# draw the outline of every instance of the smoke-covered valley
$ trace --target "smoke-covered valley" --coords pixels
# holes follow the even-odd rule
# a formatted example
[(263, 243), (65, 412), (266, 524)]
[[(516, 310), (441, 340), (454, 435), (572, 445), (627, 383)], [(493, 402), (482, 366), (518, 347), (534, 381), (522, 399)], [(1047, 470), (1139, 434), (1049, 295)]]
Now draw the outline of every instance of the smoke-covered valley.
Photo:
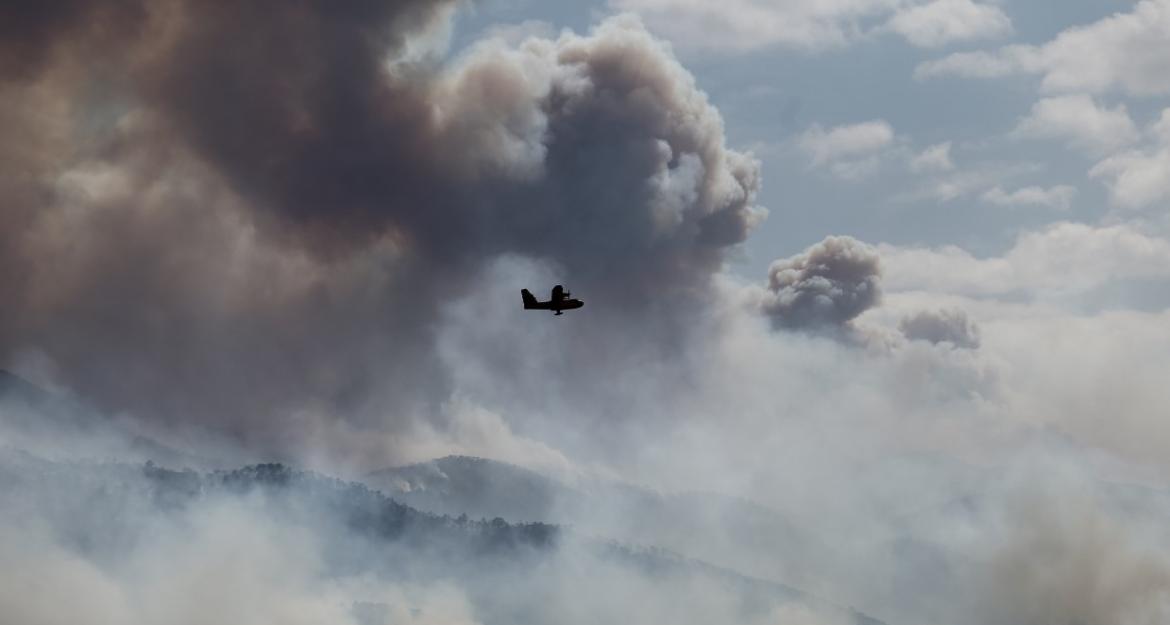
[[(209, 620), (255, 623), (536, 623), (634, 619), (644, 622), (768, 622), (789, 618), (858, 625), (880, 625), (880, 621), (788, 586), (748, 576), (668, 550), (613, 540), (567, 526), (423, 512), (360, 484), (271, 463), (208, 471), (168, 469), (151, 461), (131, 462), (85, 458), (50, 459), (8, 446), (0, 450), (0, 501), (6, 514), (0, 528), (0, 549), (6, 564), (0, 600), (6, 621), (25, 623), (87, 622), (106, 623), (205, 622)], [(139, 441), (122, 449), (105, 446), (118, 434), (92, 422), (84, 435), (101, 441), (88, 452), (97, 455), (166, 455), (168, 450)], [(28, 409), (30, 386), (9, 391), (6, 407), (14, 412)], [(53, 414), (54, 406), (33, 406), (39, 414)], [(7, 423), (9, 438), (19, 428)]]
[[(913, 155), (908, 139), (875, 122), (841, 130), (815, 127), (781, 145), (738, 146), (732, 126), (690, 67), (708, 67), (630, 13), (600, 12), (577, 31), (528, 22), (468, 29), (481, 5), (442, 0), (270, 1), (118, 0), (114, 2), (11, 3), (0, 9), (0, 557), (0, 623), (673, 623), (1152, 625), (1170, 620), (1170, 385), (1170, 312), (1164, 307), (1170, 251), (1164, 220), (1110, 218), (1097, 225), (1064, 220), (1015, 235), (1000, 252), (978, 256), (952, 244), (885, 242), (830, 232), (773, 253), (768, 271), (747, 276), (740, 261), (753, 237), (830, 209), (816, 204), (762, 205), (764, 160), (811, 150), (813, 162), (796, 176), (867, 169), (866, 145), (885, 146), (920, 172), (951, 172), (950, 143)], [(559, 317), (520, 309), (520, 288), (540, 293), (561, 282), (588, 304)], [(1052, 195), (998, 193), (1000, 203)], [(911, 0), (906, 8), (956, 4)]]

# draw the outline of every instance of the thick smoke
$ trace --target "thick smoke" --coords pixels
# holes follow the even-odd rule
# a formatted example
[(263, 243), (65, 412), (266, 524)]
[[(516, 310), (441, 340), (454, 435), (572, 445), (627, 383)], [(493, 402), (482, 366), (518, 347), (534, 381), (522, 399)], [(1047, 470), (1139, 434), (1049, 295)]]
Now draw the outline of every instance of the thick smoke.
[(0, 14), (0, 81), (21, 80), (34, 77), (50, 64), (68, 62), (68, 56), (76, 50), (78, 44), (85, 46), (92, 67), (108, 69), (104, 64), (111, 59), (106, 54), (117, 54), (121, 48), (120, 42), (135, 37), (147, 15), (147, 6), (139, 0), (117, 0), (99, 3), (71, 0), (53, 3), (44, 3), (27, 0), (16, 0), (6, 3)]
[(821, 625), (849, 625), (868, 622), (851, 611), (778, 585), (751, 579), (657, 550), (633, 549), (552, 526), (433, 516), (408, 508), (362, 486), (269, 464), (213, 473), (170, 470), (149, 464), (50, 462), (29, 454), (0, 449), (0, 502), (7, 514), (0, 517), (0, 610), (7, 622), (55, 625), (78, 622), (127, 625), (151, 623), (325, 623), (346, 625), (516, 623), (520, 624), (622, 622), (640, 624), (729, 622), (762, 625), (780, 620)]
[(910, 340), (924, 340), (936, 344), (946, 342), (961, 348), (974, 349), (980, 346), (980, 328), (962, 309), (949, 308), (936, 310), (925, 310), (903, 318), (899, 323), (899, 330)]
[(446, 303), (465, 295), (495, 258), (518, 255), (552, 266), (579, 291), (589, 292), (590, 311), (622, 310), (634, 321), (670, 318), (669, 311), (700, 305), (727, 248), (741, 242), (765, 212), (753, 204), (760, 180), (755, 160), (725, 147), (721, 118), (667, 48), (631, 18), (612, 18), (590, 35), (528, 40), (516, 46), (486, 39), (449, 62), (417, 51), (446, 26), (453, 4), (421, 1), (347, 3), (318, 2), (225, 4), (192, 2), (125, 3), (70, 12), (68, 7), (14, 9), (1, 45), (21, 58), (6, 64), (0, 106), (4, 164), (0, 284), (8, 303), (0, 313), (0, 362), (18, 363), (30, 354), (53, 364), (54, 381), (109, 410), (164, 424), (209, 426), (259, 448), (284, 454), (307, 444), (367, 447), (357, 454), (394, 455), (393, 442), (370, 443), (363, 429), (398, 431), (407, 423), (435, 420), (450, 392), (447, 374), (434, 352), (435, 320)]
[(553, 260), (577, 277), (644, 289), (658, 281), (690, 287), (719, 266), (722, 248), (742, 241), (761, 212), (752, 204), (758, 185), (756, 162), (724, 148), (721, 117), (665, 47), (629, 18), (610, 20), (589, 37), (566, 35), (556, 40), (531, 39), (516, 48), (486, 40), (446, 67), (426, 60), (386, 67), (386, 56), (402, 48), (404, 35), (435, 19), (433, 3), (369, 3), (370, 11), (334, 11), (328, 2), (295, 11), (209, 10), (194, 2), (185, 9), (182, 30), (144, 73), (151, 102), (176, 132), (258, 210), (283, 218), (278, 225), (328, 252), (348, 254), (371, 238), (390, 235), (407, 253), (437, 267), (467, 272), (495, 254), (516, 253)]
[[(368, 467), (444, 454), (456, 438), (461, 451), (603, 472), (677, 491), (716, 490), (766, 504), (716, 506), (697, 494), (655, 516), (599, 498), (568, 520), (583, 528), (629, 527), (712, 563), (791, 584), (897, 623), (1161, 623), (1168, 619), (1164, 420), (1170, 317), (1166, 312), (1082, 315), (1004, 301), (936, 298), (942, 287), (892, 295), (889, 311), (877, 310), (880, 274), (877, 253), (849, 237), (833, 237), (773, 266), (768, 289), (746, 289), (718, 269), (757, 220), (758, 166), (750, 156), (726, 149), (720, 116), (666, 47), (628, 16), (608, 20), (588, 35), (483, 40), (449, 58), (436, 51), (455, 4), (420, 1), (7, 3), (0, 14), (0, 367), (35, 373), (126, 419), (111, 434), (81, 409), (56, 424), (44, 410), (4, 411), (0, 446), (53, 442), (50, 456), (160, 460), (167, 446), (123, 434), (137, 424), (183, 452), (201, 429), (228, 435), (249, 453), (321, 465), (314, 453)], [(109, 485), (141, 483), (143, 466), (57, 463), (0, 477), (0, 612), (19, 621), (149, 623), (181, 621), (369, 623), (367, 612), (413, 622), (520, 622), (482, 617), (474, 599), (500, 596), (504, 607), (538, 611), (533, 622), (839, 622), (797, 608), (743, 618), (735, 591), (707, 577), (664, 578), (567, 550), (513, 575), (438, 540), (421, 545), (454, 558), (486, 586), (401, 578), (435, 563), (423, 551), (387, 556), (343, 523), (295, 523), (299, 499), (337, 492), (325, 479), (273, 510), (248, 497), (209, 497), (181, 511), (147, 488), (128, 506)], [(907, 337), (982, 345), (981, 349), (937, 349), (917, 340), (868, 351), (823, 336), (886, 317), (891, 333), (899, 312), (957, 303), (984, 326), (926, 313), (902, 324)], [(989, 468), (1040, 452), (1067, 454), (1079, 468), (1069, 485), (1052, 486), (1043, 467), (1022, 476), (1020, 490), (1003, 494)], [(519, 315), (517, 289), (563, 281), (588, 302), (579, 316)], [(349, 577), (332, 567), (350, 560), (374, 561), (392, 576)], [(88, 486), (76, 497), (44, 475), (71, 475)], [(1077, 487), (1103, 477), (1117, 482), (1087, 495)]]
[(830, 236), (800, 254), (774, 262), (769, 269), (768, 293), (763, 303), (763, 310), (778, 326), (792, 328), (840, 327), (881, 301), (879, 256), (872, 247), (847, 236)]
[(1165, 535), (1160, 518), (1150, 518), (1140, 510), (1125, 510), (1125, 502), (1107, 501), (1099, 494), (1085, 491), (1045, 492), (1034, 489), (1016, 494), (1003, 505), (982, 544), (990, 560), (971, 586), (983, 600), (984, 622), (1055, 623), (1099, 623), (1152, 624), (1165, 622), (1170, 616), (1170, 561), (1166, 557)]

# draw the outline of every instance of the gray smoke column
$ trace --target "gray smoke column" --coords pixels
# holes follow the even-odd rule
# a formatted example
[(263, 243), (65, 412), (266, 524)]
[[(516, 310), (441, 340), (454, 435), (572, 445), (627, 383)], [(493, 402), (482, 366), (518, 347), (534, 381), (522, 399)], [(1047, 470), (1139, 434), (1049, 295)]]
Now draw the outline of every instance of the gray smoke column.
[(768, 292), (762, 305), (764, 311), (778, 326), (792, 328), (809, 328), (842, 326), (881, 301), (879, 256), (874, 248), (849, 236), (830, 236), (800, 254), (773, 262), (769, 270)]
[(963, 310), (950, 308), (933, 311), (922, 311), (904, 318), (899, 322), (899, 328), (903, 335), (912, 340), (924, 340), (936, 344), (946, 342), (960, 348), (974, 349), (979, 347), (981, 341), (979, 327)]
[[(753, 157), (725, 148), (721, 116), (668, 49), (629, 16), (607, 20), (591, 34), (529, 39), (516, 45), (488, 38), (448, 60), (418, 51), (448, 24), (454, 3), (422, 1), (209, 3), (162, 0), (101, 5), (8, 5), (0, 11), (0, 50), (12, 54), (1, 67), (0, 226), (0, 363), (10, 364), (31, 353), (52, 364), (58, 382), (106, 410), (126, 413), (162, 426), (208, 428), (278, 454), (312, 445), (368, 444), (364, 431), (403, 432), (417, 419), (441, 420), (435, 409), (450, 396), (449, 376), (435, 354), (436, 320), (444, 305), (465, 295), (495, 258), (518, 255), (557, 268), (600, 321), (620, 312), (632, 324), (672, 325), (670, 310), (702, 307), (727, 249), (741, 242), (766, 212), (755, 205), (760, 169)], [(367, 451), (393, 457), (393, 448)]]

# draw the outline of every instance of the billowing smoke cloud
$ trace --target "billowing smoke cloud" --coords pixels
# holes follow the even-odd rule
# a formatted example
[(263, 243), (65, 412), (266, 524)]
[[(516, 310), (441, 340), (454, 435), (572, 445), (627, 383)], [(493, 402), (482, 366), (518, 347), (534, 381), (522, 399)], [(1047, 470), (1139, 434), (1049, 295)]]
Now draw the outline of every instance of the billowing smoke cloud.
[(1158, 623), (1170, 618), (1170, 563), (1165, 556), (1164, 534), (1144, 511), (1131, 511), (1096, 494), (1083, 492), (1045, 493), (1033, 491), (1019, 494), (1000, 509), (999, 524), (988, 535), (990, 562), (972, 587), (983, 596), (987, 621), (1007, 620), (1026, 623), (1094, 622), (1103, 623)]
[(921, 516), (915, 529), (905, 534), (898, 549), (907, 556), (895, 576), (903, 587), (922, 591), (908, 601), (917, 604), (923, 620), (961, 624), (1000, 622), (1025, 623), (1160, 623), (1170, 616), (1167, 592), (1170, 587), (1170, 568), (1162, 526), (1167, 507), (1164, 493), (1113, 483), (1094, 481), (1077, 468), (1051, 466), (1051, 459), (1041, 459), (1022, 471), (1018, 467), (995, 475), (975, 494)]
[[(879, 261), (872, 248), (847, 237), (833, 237), (773, 267), (761, 315), (743, 314), (742, 287), (717, 273), (725, 255), (764, 213), (753, 205), (759, 182), (755, 161), (725, 147), (719, 115), (671, 53), (630, 18), (609, 19), (588, 36), (482, 41), (447, 60), (433, 52), (454, 4), (422, 1), (209, 3), (160, 0), (25, 5), (0, 8), (0, 365), (35, 370), (97, 404), (180, 438), (192, 426), (229, 434), (251, 452), (275, 457), (323, 454), (369, 467), (456, 450), (607, 470), (689, 491), (713, 489), (761, 500), (780, 514), (751, 514), (699, 539), (716, 564), (752, 570), (901, 622), (1165, 622), (1168, 590), (1163, 508), (1145, 523), (1129, 499), (1058, 494), (1043, 481), (1017, 499), (966, 497), (970, 471), (1056, 446), (1082, 464), (1129, 464), (1127, 453), (1163, 465), (1167, 313), (1021, 314), (1015, 303), (961, 300), (987, 328), (981, 350), (936, 349), (908, 340), (888, 350), (859, 350), (813, 332), (773, 332), (767, 327), (846, 330), (879, 302)], [(241, 501), (185, 515), (127, 508), (95, 479), (92, 497), (65, 497), (49, 484), (20, 478), (68, 528), (106, 528), (91, 503), (104, 502), (138, 548), (43, 535), (46, 515), (0, 505), (0, 553), (13, 583), (0, 584), (0, 612), (30, 621), (160, 622), (217, 596), (213, 611), (228, 622), (353, 621), (353, 593), (405, 620), (476, 621), (463, 593), (336, 578), (327, 563), (334, 554), (373, 554), (361, 543), (338, 550)], [(596, 621), (599, 595), (605, 620), (624, 622), (742, 622), (715, 584), (663, 585), (566, 558), (565, 569), (530, 567), (516, 580), (488, 567), (483, 578), (529, 608), (536, 579), (546, 622)], [(515, 288), (563, 280), (588, 301), (587, 315), (519, 316)], [(96, 428), (82, 431), (92, 455), (155, 456), (161, 447), (94, 441)], [(786, 519), (818, 531), (806, 554), (761, 546), (790, 544)], [(652, 520), (599, 504), (593, 512), (670, 533)], [(952, 305), (922, 292), (896, 311)], [(939, 543), (920, 560), (896, 547), (933, 538)], [(378, 562), (408, 572), (426, 559), (386, 557)], [(940, 604), (936, 614), (902, 604), (919, 596)], [(1140, 503), (1163, 483), (1158, 471), (1134, 497)], [(40, 435), (55, 428), (40, 412), (26, 414)], [(330, 526), (321, 535), (348, 542), (353, 528)], [(760, 618), (808, 623), (815, 617), (783, 612)], [(457, 438), (464, 446), (417, 443), (424, 436)], [(976, 337), (945, 324), (955, 345)], [(929, 341), (920, 321), (902, 331)], [(906, 522), (933, 531), (895, 533)], [(948, 514), (921, 522), (940, 505)]]
[(957, 347), (972, 349), (978, 348), (980, 344), (980, 330), (977, 324), (967, 316), (966, 312), (960, 309), (951, 308), (935, 310), (925, 310), (903, 318), (899, 323), (899, 330), (910, 340), (924, 340), (935, 344), (947, 342)]
[[(4, 37), (3, 49), (18, 51), (23, 61), (5, 63), (0, 119), (5, 134), (0, 285), (8, 303), (0, 314), (0, 363), (33, 355), (53, 363), (57, 382), (108, 409), (171, 425), (197, 423), (279, 453), (313, 440), (363, 444), (362, 429), (433, 419), (450, 392), (444, 367), (434, 355), (435, 320), (444, 304), (466, 294), (494, 258), (517, 255), (548, 264), (589, 297), (590, 311), (622, 310), (632, 321), (661, 319), (678, 303), (701, 303), (727, 248), (741, 242), (765, 213), (753, 203), (759, 186), (758, 163), (725, 147), (720, 116), (668, 50), (630, 17), (610, 19), (587, 36), (482, 41), (449, 62), (424, 51), (450, 18), (452, 2), (365, 2), (345, 7), (308, 1), (231, 6), (175, 1), (92, 9), (88, 19), (32, 8)], [(383, 440), (367, 453), (393, 456)]]
[(47, 64), (64, 61), (63, 57), (76, 50), (77, 43), (88, 46), (87, 52), (98, 54), (89, 59), (97, 66), (109, 59), (101, 53), (118, 53), (122, 41), (134, 37), (147, 16), (147, 6), (139, 0), (118, 0), (102, 3), (92, 3), (81, 0), (67, 0), (59, 3), (15, 2), (7, 3), (0, 13), (4, 18), (0, 28), (0, 81), (21, 80), (36, 76)]
[(369, 11), (337, 12), (330, 5), (258, 15), (249, 9), (222, 11), (187, 5), (183, 30), (161, 59), (144, 70), (152, 102), (165, 114), (168, 124), (258, 209), (284, 218), (279, 225), (320, 246), (340, 245), (342, 254), (371, 238), (392, 235), (399, 246), (431, 265), (468, 270), (492, 255), (508, 252), (555, 260), (576, 276), (646, 288), (658, 280), (691, 286), (718, 267), (723, 247), (741, 242), (762, 213), (752, 203), (758, 186), (757, 163), (724, 147), (721, 118), (685, 70), (631, 18), (610, 20), (589, 37), (567, 35), (555, 41), (532, 39), (513, 49), (498, 41), (483, 41), (450, 66), (404, 61), (387, 69), (385, 56), (403, 47), (401, 29), (418, 30), (443, 6), (430, 3), (371, 3)]
[(763, 310), (780, 327), (797, 328), (835, 327), (847, 323), (881, 301), (879, 256), (872, 247), (848, 236), (830, 236), (800, 254), (774, 262), (769, 269), (768, 293), (763, 303)]

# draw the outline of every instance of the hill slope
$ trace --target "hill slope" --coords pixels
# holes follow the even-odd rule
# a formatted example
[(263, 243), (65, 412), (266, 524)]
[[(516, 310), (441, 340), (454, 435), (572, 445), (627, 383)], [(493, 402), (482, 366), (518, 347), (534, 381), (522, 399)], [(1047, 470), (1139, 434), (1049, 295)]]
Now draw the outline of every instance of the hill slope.
[(466, 456), (450, 456), (426, 462), (380, 470), (367, 475), (363, 482), (419, 509), (444, 514), (571, 525), (579, 531), (632, 543), (657, 546), (762, 578), (779, 580), (824, 594), (827, 586), (820, 581), (845, 563), (813, 533), (798, 527), (773, 510), (743, 499), (702, 492), (662, 493), (621, 483), (598, 479), (580, 479), (573, 484), (502, 462)]
[[(161, 583), (172, 593), (198, 592), (199, 584), (232, 583), (224, 592), (239, 591), (238, 585), (294, 576), (297, 582), (281, 581), (276, 592), (300, 592), (293, 603), (327, 596), (347, 606), (346, 622), (369, 625), (397, 622), (404, 613), (408, 622), (439, 620), (462, 609), (469, 622), (492, 624), (630, 622), (770, 622), (780, 614), (820, 615), (834, 622), (871, 624), (876, 621), (780, 585), (759, 580), (658, 549), (646, 549), (590, 538), (556, 525), (456, 518), (419, 511), (365, 486), (270, 463), (211, 473), (171, 470), (148, 464), (52, 462), (23, 452), (0, 451), (0, 508), (6, 511), (0, 527), (0, 551), (19, 543), (31, 544), (23, 570), (37, 570), (45, 558), (68, 558), (129, 597)], [(148, 583), (134, 576), (141, 570), (158, 571)], [(380, 599), (392, 587), (399, 602)], [(154, 593), (140, 600), (148, 604), (168, 592)], [(256, 569), (244, 579), (234, 572)], [(18, 607), (0, 605), (7, 614)]]

